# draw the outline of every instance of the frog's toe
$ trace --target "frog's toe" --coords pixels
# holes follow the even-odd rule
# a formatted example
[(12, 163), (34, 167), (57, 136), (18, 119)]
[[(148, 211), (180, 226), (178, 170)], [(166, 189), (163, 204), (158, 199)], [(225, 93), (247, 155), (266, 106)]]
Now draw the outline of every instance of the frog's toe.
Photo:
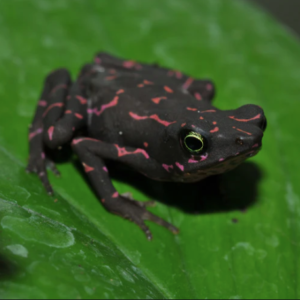
[(46, 159), (46, 166), (53, 172), (55, 176), (60, 177), (61, 175), (61, 174), (57, 168), (54, 162), (49, 159)]
[(179, 233), (179, 229), (166, 221), (155, 215), (147, 211), (144, 215), (144, 220), (148, 220), (153, 222), (157, 224), (166, 228), (174, 234), (178, 234)]

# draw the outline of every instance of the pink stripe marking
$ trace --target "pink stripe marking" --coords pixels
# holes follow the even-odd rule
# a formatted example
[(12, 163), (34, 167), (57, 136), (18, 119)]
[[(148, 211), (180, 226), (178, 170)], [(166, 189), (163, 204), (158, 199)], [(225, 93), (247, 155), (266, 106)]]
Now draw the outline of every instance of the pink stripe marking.
[(202, 100), (202, 95), (201, 97), (200, 93), (196, 92), (195, 94), (194, 92), (194, 97), (198, 100)]
[(33, 132), (29, 134), (29, 140), (30, 140), (37, 135), (43, 132), (43, 129), (41, 128), (39, 128)]
[(65, 104), (60, 102), (58, 103), (54, 103), (49, 106), (45, 111), (43, 114), (43, 117), (45, 117), (50, 110), (55, 107), (63, 107), (64, 105)]
[(106, 172), (108, 172), (107, 166), (106, 168), (104, 165), (103, 170)]
[(160, 119), (156, 114), (149, 116), (140, 116), (132, 112), (129, 112), (129, 115), (133, 118), (137, 120), (152, 119), (165, 126), (168, 126), (174, 123), (176, 123), (176, 121), (170, 122), (165, 121)]
[(38, 103), (38, 105), (43, 107), (47, 106), (47, 101), (43, 100), (40, 100)]
[(217, 111), (215, 110), (207, 110), (205, 111), (201, 111), (201, 113), (211, 112), (212, 113)]
[(182, 171), (184, 171), (184, 166), (179, 163), (180, 162), (175, 162), (176, 166)]
[(234, 125), (232, 128), (236, 129), (236, 130), (244, 133), (248, 135), (252, 135), (252, 133), (244, 131), (240, 129), (235, 127)]
[(132, 152), (126, 150), (125, 147), (119, 147), (116, 143), (115, 146), (117, 149), (118, 153), (118, 157), (121, 157), (127, 155), (136, 154), (140, 153), (147, 159), (149, 159), (149, 155), (148, 154), (144, 149), (138, 148)]
[(193, 82), (195, 80), (193, 78), (189, 77), (182, 86), (183, 89), (188, 89)]
[(168, 98), (164, 96), (162, 97), (158, 97), (150, 99), (154, 102), (154, 103), (159, 104), (160, 101), (163, 100), (167, 99)]
[(56, 92), (58, 90), (62, 88), (66, 89), (67, 87), (67, 85), (65, 84), (62, 84), (58, 85), (52, 89), (50, 93), (52, 94)]
[(48, 131), (48, 135), (50, 142), (52, 140), (53, 136), (54, 126), (50, 126), (52, 127), (49, 127)]
[(83, 116), (81, 114), (77, 113), (74, 114), (76, 118), (81, 119), (83, 119)]
[(134, 61), (130, 60), (128, 61), (124, 61), (123, 63), (123, 67), (128, 68), (132, 68), (136, 63)]
[(219, 127), (215, 127), (215, 128), (209, 131), (212, 133), (214, 133), (219, 131)]
[(124, 89), (121, 89), (117, 91), (116, 94), (119, 95), (119, 94), (124, 93)]
[(182, 73), (178, 71), (175, 71), (175, 75), (177, 79), (181, 79), (182, 77)]
[(72, 140), (72, 144), (75, 145), (81, 142), (86, 141), (90, 141), (99, 142), (99, 140), (91, 138), (77, 138), (79, 139), (74, 139)]
[(200, 160), (196, 160), (192, 158), (191, 157), (188, 161), (188, 163), (196, 163), (206, 160), (208, 156), (208, 154), (204, 154), (206, 155), (201, 155), (200, 157), (201, 159)]
[(150, 85), (155, 84), (153, 82), (146, 80), (142, 81), (145, 83), (143, 84)]
[(105, 77), (105, 80), (109, 81), (112, 80), (116, 79), (118, 77), (115, 75), (111, 75), (113, 76), (109, 76)]
[(108, 108), (115, 106), (119, 103), (118, 102), (119, 97), (117, 96), (115, 96), (112, 101), (106, 104), (101, 105), (99, 112), (97, 108), (92, 109), (88, 109), (87, 112), (88, 114), (93, 113), (97, 115), (98, 116), (105, 110)]
[(173, 165), (162, 164), (162, 167), (168, 172), (170, 172), (169, 169), (173, 169)]
[(258, 142), (256, 145), (255, 143), (252, 147), (252, 148), (256, 148), (260, 146), (259, 145)]
[(190, 111), (197, 111), (197, 108), (195, 108), (187, 107), (186, 109)]
[(93, 167), (86, 165), (88, 164), (83, 163), (82, 164), (84, 167), (85, 172), (88, 173), (94, 170), (94, 168)]
[(253, 120), (258, 119), (261, 117), (261, 114), (259, 114), (253, 117), (254, 118), (246, 119), (238, 119), (233, 116), (229, 116), (229, 118), (239, 122), (248, 122)]
[(169, 93), (173, 93), (173, 91), (170, 87), (166, 86), (164, 86), (165, 91)]
[(219, 161), (220, 162), (224, 161), (224, 158), (220, 158)]
[(183, 123), (182, 122), (181, 127), (183, 127), (187, 124), (185, 123)]
[(66, 112), (65, 110), (65, 114), (72, 114), (72, 111), (71, 110), (67, 110)]
[(86, 104), (87, 102), (87, 100), (83, 97), (79, 95), (76, 95), (75, 98), (79, 100), (81, 104)]

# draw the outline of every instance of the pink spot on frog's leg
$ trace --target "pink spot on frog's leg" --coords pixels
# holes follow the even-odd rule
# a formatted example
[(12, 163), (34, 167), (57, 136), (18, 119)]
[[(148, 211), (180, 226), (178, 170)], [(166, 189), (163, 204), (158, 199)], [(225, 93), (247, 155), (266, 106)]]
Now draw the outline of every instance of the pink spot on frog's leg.
[(48, 131), (48, 135), (50, 142), (52, 140), (53, 136), (54, 126), (50, 126), (52, 127), (49, 127)]
[(106, 172), (108, 172), (107, 166), (106, 168), (104, 165), (103, 170)]
[(160, 97), (156, 97), (151, 99), (154, 103), (159, 104), (160, 101), (168, 98), (164, 96)]
[(199, 119), (203, 120), (205, 119), (201, 116), (200, 115)]
[(190, 111), (197, 111), (197, 108), (195, 108), (187, 107), (186, 109)]
[(215, 125), (218, 123), (215, 121), (213, 121), (212, 124)]
[(195, 94), (194, 92), (194, 97), (198, 100), (202, 100), (202, 95), (201, 97), (200, 93), (196, 92)]
[(173, 165), (162, 164), (162, 167), (168, 172), (170, 172), (169, 169), (173, 169)]
[(183, 123), (182, 122), (181, 127), (183, 127), (187, 124), (185, 123)]
[(87, 100), (83, 97), (79, 95), (76, 95), (75, 98), (79, 100), (81, 104), (86, 104), (87, 102)]
[(65, 114), (72, 114), (72, 111), (71, 110), (67, 110), (66, 112), (65, 110)]
[(260, 146), (259, 145), (258, 142), (256, 145), (255, 143), (252, 147), (252, 148), (256, 148)]
[(136, 86), (140, 88), (144, 87), (144, 84), (139, 84)]
[(77, 113), (74, 114), (76, 118), (81, 119), (83, 119), (83, 116), (81, 114)]
[(143, 143), (144, 147), (148, 147), (148, 143), (146, 142)]
[(166, 86), (164, 86), (164, 90), (169, 93), (173, 93), (173, 91), (170, 87)]
[(112, 194), (112, 198), (116, 198), (120, 195), (119, 194), (117, 191)]
[(224, 158), (220, 158), (219, 161), (220, 162), (224, 161)]
[(41, 158), (44, 159), (46, 158), (44, 157), (46, 157), (44, 152), (41, 153)]
[(193, 82), (194, 81), (193, 78), (191, 78), (189, 77), (182, 86), (183, 89), (188, 89)]
[(86, 173), (88, 173), (94, 170), (94, 168), (90, 166), (86, 165), (88, 164), (83, 163), (82, 164), (84, 167)]
[(116, 94), (119, 95), (119, 94), (124, 93), (124, 89), (121, 89), (117, 91)]
[(43, 107), (47, 106), (47, 101), (43, 100), (40, 100), (38, 103), (38, 105)]
[(176, 166), (182, 171), (184, 171), (184, 166), (179, 163), (180, 162), (175, 162)]
[(215, 128), (209, 131), (212, 133), (214, 133), (219, 131), (219, 127), (215, 127)]

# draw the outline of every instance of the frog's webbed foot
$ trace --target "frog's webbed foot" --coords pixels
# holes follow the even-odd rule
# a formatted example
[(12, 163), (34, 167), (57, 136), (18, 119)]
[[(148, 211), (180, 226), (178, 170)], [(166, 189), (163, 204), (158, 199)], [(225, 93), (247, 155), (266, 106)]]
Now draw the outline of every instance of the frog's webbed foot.
[(130, 199), (126, 197), (120, 195), (107, 203), (103, 203), (107, 210), (128, 220), (138, 225), (144, 232), (148, 240), (152, 240), (152, 235), (149, 229), (145, 224), (144, 221), (151, 221), (166, 228), (174, 234), (179, 234), (179, 229), (157, 216), (146, 210), (146, 207), (153, 205), (154, 201), (142, 202)]

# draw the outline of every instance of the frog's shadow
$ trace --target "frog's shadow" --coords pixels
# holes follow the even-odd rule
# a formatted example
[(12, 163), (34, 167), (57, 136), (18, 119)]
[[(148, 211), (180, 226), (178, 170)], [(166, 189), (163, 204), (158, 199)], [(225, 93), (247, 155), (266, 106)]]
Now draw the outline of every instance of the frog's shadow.
[[(199, 182), (194, 183), (162, 182), (152, 180), (120, 164), (109, 161), (107, 164), (111, 178), (119, 182), (124, 183), (130, 186), (144, 194), (150, 199), (164, 203), (168, 205), (176, 207), (187, 213), (194, 214), (204, 214), (228, 211), (240, 210), (244, 210), (251, 206), (257, 202), (258, 184), (262, 177), (262, 172), (257, 165), (251, 162), (244, 163), (232, 171), (224, 174), (207, 178)], [(83, 170), (82, 166), (76, 159), (73, 163), (85, 179), (87, 183), (91, 186), (87, 177)]]

